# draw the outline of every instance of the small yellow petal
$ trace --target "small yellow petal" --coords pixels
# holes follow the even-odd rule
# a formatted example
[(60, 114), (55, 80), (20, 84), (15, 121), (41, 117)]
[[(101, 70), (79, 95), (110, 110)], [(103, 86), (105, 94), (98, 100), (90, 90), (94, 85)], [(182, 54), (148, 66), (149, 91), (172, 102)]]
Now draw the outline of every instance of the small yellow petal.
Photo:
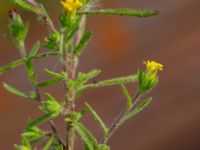
[(160, 70), (161, 72), (163, 69), (163, 65), (154, 61), (148, 61), (144, 62), (145, 66), (146, 64), (147, 72), (152, 73), (158, 73), (156, 72)]
[(64, 0), (66, 1), (61, 1), (61, 3), (66, 11), (70, 13), (71, 14), (72, 14), (76, 13), (77, 9), (81, 9), (79, 8), (83, 7), (83, 3), (79, 0)]

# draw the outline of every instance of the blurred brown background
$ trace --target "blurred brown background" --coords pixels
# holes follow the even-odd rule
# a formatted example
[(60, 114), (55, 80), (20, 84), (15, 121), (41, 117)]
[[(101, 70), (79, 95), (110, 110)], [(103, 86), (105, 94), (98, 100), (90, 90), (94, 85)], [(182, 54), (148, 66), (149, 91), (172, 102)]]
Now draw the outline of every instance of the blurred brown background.
[[(150, 106), (118, 130), (111, 140), (110, 144), (113, 150), (200, 150), (200, 101), (199, 97), (200, 85), (200, 70), (199, 66), (200, 60), (200, 21), (199, 17), (200, 11), (200, 0), (169, 0), (165, 1), (151, 0), (102, 0), (102, 6), (105, 8), (117, 8), (121, 7), (138, 8), (153, 8), (161, 10), (160, 16), (145, 19), (140, 18), (104, 16), (89, 17), (88, 28), (94, 32), (92, 41), (83, 55), (82, 54), (79, 70), (88, 71), (93, 68), (97, 68), (102, 69), (103, 73), (95, 79), (98, 81), (117, 76), (122, 76), (136, 73), (138, 66), (143, 67), (142, 62), (145, 60), (155, 60), (164, 64), (164, 71), (160, 73), (160, 82), (154, 91), (150, 94), (154, 99)], [(42, 113), (37, 108), (37, 103), (28, 101), (14, 96), (6, 91), (0, 85), (0, 150), (13, 150), (13, 143), (19, 143), (20, 139), (20, 134), (29, 117), (33, 118)], [(82, 100), (86, 100), (97, 110), (108, 125), (112, 120), (123, 107), (125, 103), (125, 99), (118, 86), (112, 88), (98, 89), (87, 92)], [(29, 21), (31, 28), (27, 43), (29, 49), (38, 38), (42, 40), (47, 33), (44, 27), (35, 21), (35, 16), (22, 10), (23, 18)], [(9, 83), (22, 89), (30, 89), (24, 72), (23, 67), (19, 67), (1, 76), (0, 81)], [(0, 66), (10, 62), (19, 58), (17, 50), (8, 42), (2, 38), (0, 40)], [(10, 1), (5, 0), (1, 0), (0, 9), (0, 35), (7, 33), (7, 25), (8, 21), (7, 12), (12, 6)], [(36, 63), (40, 81), (44, 80), (46, 77), (42, 70), (43, 66), (53, 70), (58, 62), (54, 57), (49, 59), (44, 59)], [(57, 21), (56, 15), (59, 11), (60, 6), (59, 1), (50, 1), (44, 0), (45, 5), (49, 11), (53, 19)], [(86, 122), (86, 126), (91, 129), (96, 136), (101, 140), (101, 131), (88, 113), (83, 121)], [(55, 96), (62, 98), (62, 90), (60, 85), (54, 91)], [(58, 126), (61, 132), (64, 127), (58, 118)], [(134, 95), (134, 85), (130, 85), (129, 89), (132, 95)], [(52, 91), (55, 87), (50, 87), (47, 91)], [(59, 70), (58, 66), (55, 70)], [(83, 105), (80, 104), (79, 108)]]

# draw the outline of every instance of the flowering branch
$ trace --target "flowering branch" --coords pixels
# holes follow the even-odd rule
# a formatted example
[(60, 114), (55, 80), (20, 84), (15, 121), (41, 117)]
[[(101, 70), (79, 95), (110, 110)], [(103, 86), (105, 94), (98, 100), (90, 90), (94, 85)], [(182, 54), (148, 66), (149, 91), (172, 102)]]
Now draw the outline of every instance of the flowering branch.
[[(110, 150), (108, 142), (113, 135), (121, 125), (141, 111), (151, 102), (151, 98), (141, 99), (157, 85), (159, 78), (157, 74), (158, 70), (163, 70), (163, 65), (153, 61), (145, 61), (146, 69), (145, 71), (138, 70), (137, 74), (123, 77), (114, 78), (92, 83), (87, 82), (101, 73), (101, 70), (95, 69), (88, 72), (78, 72), (77, 69), (79, 58), (88, 44), (92, 36), (91, 32), (85, 30), (87, 15), (118, 15), (123, 16), (146, 17), (157, 15), (160, 11), (154, 10), (118, 9), (106, 9), (90, 10), (94, 4), (94, 0), (61, 0), (60, 2), (63, 8), (59, 15), (60, 29), (56, 29), (53, 22), (42, 4), (34, 0), (14, 0), (16, 4), (17, 4), (23, 8), (34, 13), (39, 17), (39, 21), (46, 25), (49, 32), (49, 34), (44, 40), (42, 45), (40, 41), (36, 41), (29, 53), (26, 51), (25, 42), (28, 33), (29, 25), (23, 21), (15, 8), (9, 11), (10, 20), (9, 29), (11, 37), (5, 36), (18, 48), (21, 58), (0, 68), (0, 75), (20, 65), (24, 65), (32, 90), (27, 92), (18, 89), (6, 83), (3, 84), (6, 90), (18, 96), (39, 102), (39, 107), (43, 114), (35, 119), (28, 122), (21, 136), (22, 136), (21, 145), (15, 145), (17, 150), (32, 150), (32, 147), (37, 146), (37, 142), (41, 142), (44, 150), (75, 150), (75, 144), (76, 135), (80, 136), (84, 144), (84, 150)], [(115, 85), (121, 85), (121, 89), (127, 100), (126, 106), (116, 118), (108, 129), (107, 126), (95, 110), (87, 102), (81, 110), (76, 110), (76, 99), (87, 90), (95, 88), (106, 87), (110, 87)], [(44, 68), (44, 70), (51, 78), (48, 80), (38, 83), (34, 66), (32, 61), (49, 57), (54, 56), (58, 58), (63, 68), (60, 72), (55, 72)], [(86, 111), (89, 111), (102, 129), (104, 135), (102, 142), (99, 142), (85, 126), (80, 120), (84, 115)], [(41, 88), (52, 86), (56, 85), (59, 81), (64, 83), (64, 100), (57, 100), (51, 93), (41, 92)], [(65, 134), (66, 136), (64, 140), (62, 138), (53, 120), (59, 116), (63, 116), (66, 130)], [(136, 95), (133, 99), (124, 84), (137, 82), (137, 88)], [(44, 131), (38, 127), (46, 122), (52, 131)], [(44, 47), (48, 49), (48, 53), (39, 53), (40, 47)]]

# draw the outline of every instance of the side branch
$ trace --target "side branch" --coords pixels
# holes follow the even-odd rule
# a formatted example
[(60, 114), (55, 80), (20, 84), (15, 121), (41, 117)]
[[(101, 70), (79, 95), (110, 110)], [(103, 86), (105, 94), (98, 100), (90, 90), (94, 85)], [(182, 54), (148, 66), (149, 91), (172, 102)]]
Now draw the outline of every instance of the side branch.
[(124, 108), (120, 114), (116, 117), (114, 121), (111, 125), (108, 132), (107, 137), (106, 135), (103, 139), (103, 142), (101, 143), (106, 144), (107, 144), (112, 135), (116, 132), (119, 127), (120, 127), (122, 119), (125, 118), (123, 117), (127, 115), (126, 114), (130, 112), (135, 106), (139, 101), (141, 99), (142, 95), (138, 94), (137, 93), (134, 99), (135, 100), (133, 104), (132, 103), (131, 107), (127, 108), (129, 107)]

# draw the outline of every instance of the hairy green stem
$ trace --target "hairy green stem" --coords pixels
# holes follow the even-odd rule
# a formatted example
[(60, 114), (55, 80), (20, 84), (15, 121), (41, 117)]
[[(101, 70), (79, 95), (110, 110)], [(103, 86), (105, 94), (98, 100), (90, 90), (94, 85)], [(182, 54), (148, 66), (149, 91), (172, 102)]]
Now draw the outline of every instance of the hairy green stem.
[(111, 86), (115, 85), (124, 84), (132, 83), (137, 81), (137, 75), (129, 75), (131, 76), (121, 77), (115, 78), (108, 80), (101, 81), (97, 83), (88, 84), (84, 85), (77, 90), (79, 91), (83, 91), (89, 89), (101, 87)]
[[(65, 62), (66, 60), (66, 66), (65, 70), (67, 74), (68, 78), (67, 77), (67, 82), (64, 84), (68, 85), (68, 82), (71, 81), (75, 80), (77, 65), (78, 67), (78, 57), (73, 54), (75, 53), (66, 51), (65, 54), (66, 52)], [(75, 111), (75, 104), (76, 92), (78, 92), (74, 89), (70, 90), (67, 88), (66, 94), (67, 102), (67, 111), (69, 116), (72, 116)], [(65, 150), (74, 150), (75, 136), (75, 129), (73, 125), (73, 123), (68, 123), (67, 128), (67, 138), (66, 143), (67, 145)], [(80, 41), (85, 29), (86, 20), (85, 16), (83, 16), (81, 21), (79, 25), (79, 29), (75, 38), (76, 38), (75, 44), (78, 44), (79, 42)]]
[(147, 10), (131, 9), (101, 9), (99, 10), (83, 10), (78, 12), (78, 14), (94, 15), (113, 15), (128, 16), (142, 17), (146, 17), (153, 16), (157, 15), (159, 12), (158, 10)]
[(26, 56), (26, 52), (25, 45), (24, 41), (19, 41), (17, 45), (18, 45), (19, 53), (20, 51), (21, 58), (25, 58)]
[[(67, 86), (70, 80), (74, 80), (75, 79), (75, 75), (76, 67), (74, 61), (74, 55), (71, 53), (66, 53), (66, 70), (68, 78), (67, 79)], [(67, 95), (66, 93), (67, 103), (66, 101), (67, 105), (67, 111), (69, 116), (73, 115), (73, 114), (75, 111), (75, 90), (73, 89), (71, 90), (67, 89)], [(74, 128), (72, 123), (69, 123), (67, 126), (68, 131), (67, 134), (67, 138), (66, 145), (67, 143), (66, 150), (74, 150), (75, 131), (75, 128)]]

